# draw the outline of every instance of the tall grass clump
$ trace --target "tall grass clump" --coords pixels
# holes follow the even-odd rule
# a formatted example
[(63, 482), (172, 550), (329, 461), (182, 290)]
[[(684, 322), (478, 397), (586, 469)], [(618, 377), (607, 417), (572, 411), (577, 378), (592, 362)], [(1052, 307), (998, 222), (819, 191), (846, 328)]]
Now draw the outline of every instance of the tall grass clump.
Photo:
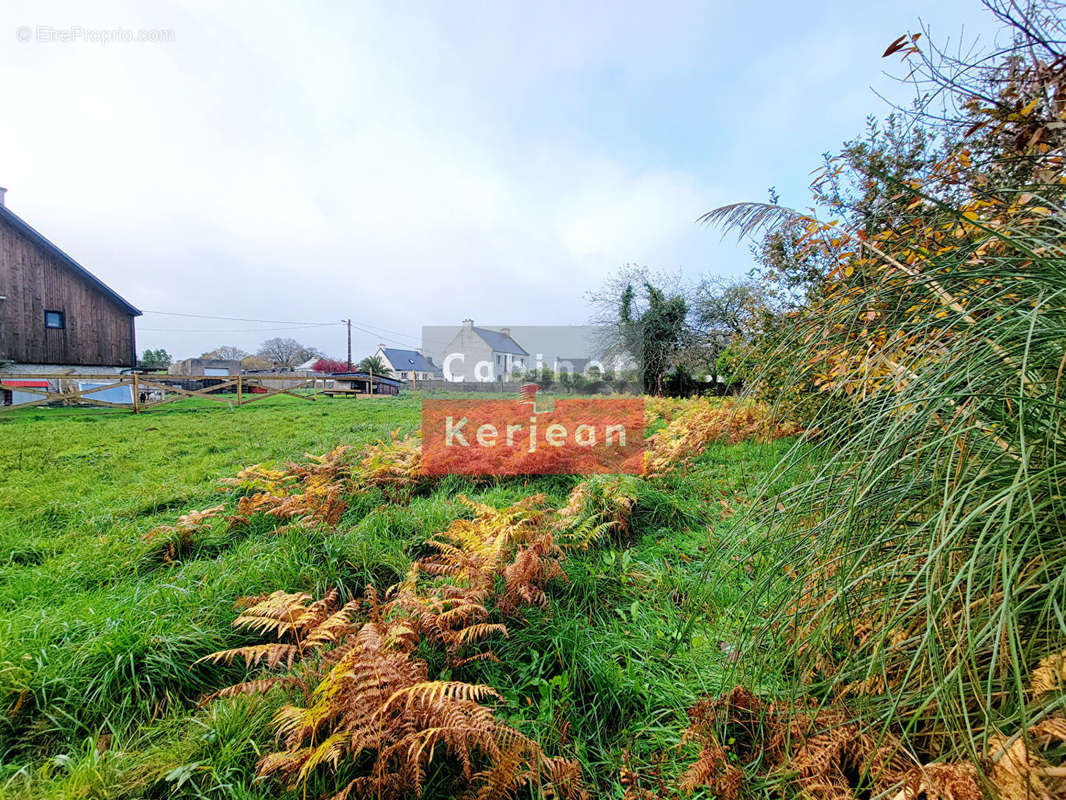
[[(967, 780), (1008, 797), (1053, 797), (1065, 790), (1066, 683), (1066, 465), (1063, 461), (1066, 363), (1066, 235), (1063, 160), (1066, 78), (1062, 17), (996, 6), (1015, 31), (1011, 47), (965, 71), (917, 47), (912, 36), (894, 43), (945, 102), (941, 155), (914, 173), (876, 175), (884, 192), (865, 212), (826, 223), (773, 205), (745, 204), (714, 210), (707, 220), (748, 233), (769, 226), (779, 236), (794, 234), (792, 253), (827, 264), (825, 276), (800, 309), (789, 312), (765, 362), (791, 394), (806, 389), (811, 412), (806, 438), (778, 468), (797, 472), (812, 441), (821, 455), (816, 469), (756, 511), (778, 564), (759, 585), (758, 619), (748, 621), (749, 645), (763, 677), (747, 675), (753, 685), (787, 685), (782, 700), (813, 727), (846, 727), (851, 743), (868, 742), (858, 757), (834, 750), (836, 778), (845, 789), (879, 792), (904, 783), (911, 795), (950, 796), (928, 769), (938, 762), (965, 762)], [(802, 745), (788, 766), (802, 781), (831, 761), (810, 756), (813, 732), (791, 727), (786, 732)]]

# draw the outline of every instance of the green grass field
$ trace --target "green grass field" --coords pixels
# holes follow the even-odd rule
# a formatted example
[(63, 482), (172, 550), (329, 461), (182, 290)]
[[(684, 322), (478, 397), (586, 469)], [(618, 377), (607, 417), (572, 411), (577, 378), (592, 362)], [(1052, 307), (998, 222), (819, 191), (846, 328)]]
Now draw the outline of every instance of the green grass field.
[[(231, 628), (236, 597), (283, 589), (320, 595), (335, 586), (347, 597), (371, 583), (381, 590), (401, 578), (428, 538), (465, 513), (454, 497), (461, 492), (490, 505), (503, 505), (539, 491), (561, 506), (577, 477), (510, 478), (484, 483), (448, 477), (399, 506), (374, 491), (351, 501), (335, 531), (291, 529), (278, 533), (266, 522), (235, 530), (217, 525), (172, 564), (142, 534), (191, 510), (234, 501), (217, 484), (251, 463), (293, 460), (343, 444), (365, 445), (420, 425), (416, 397), (356, 401), (279, 398), (239, 409), (182, 403), (141, 415), (103, 410), (35, 409), (0, 415), (4, 456), (0, 497), (0, 795), (15, 797), (272, 797), (286, 794), (279, 782), (255, 778), (255, 763), (272, 744), (271, 716), (282, 700), (273, 696), (220, 700), (199, 708), (201, 695), (244, 677), (244, 667), (192, 666), (199, 657), (247, 642)], [(641, 484), (638, 506), (627, 539), (570, 555), (564, 566), (570, 582), (554, 582), (550, 609), (526, 611), (524, 624), (491, 645), (501, 661), (472, 664), (455, 677), (491, 685), (505, 697), (497, 712), (552, 753), (578, 759), (593, 796), (622, 797), (619, 770), (625, 759), (676, 775), (693, 753), (678, 748), (687, 708), (698, 696), (732, 686), (735, 652), (725, 633), (756, 567), (733, 561), (738, 536), (730, 511), (738, 510), (787, 445), (780, 443), (715, 445), (681, 474)], [(426, 796), (450, 796), (448, 774), (427, 775)], [(308, 787), (308, 797), (332, 793), (328, 772)]]

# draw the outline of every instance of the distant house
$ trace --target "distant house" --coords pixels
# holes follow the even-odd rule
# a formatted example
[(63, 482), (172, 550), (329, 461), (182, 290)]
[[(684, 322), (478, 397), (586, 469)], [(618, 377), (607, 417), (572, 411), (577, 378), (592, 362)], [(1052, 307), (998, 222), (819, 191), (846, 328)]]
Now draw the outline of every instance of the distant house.
[(513, 339), (509, 328), (502, 328), (498, 330), (476, 327), (471, 319), (466, 319), (446, 348), (442, 366), (443, 375), (446, 380), (460, 382), (477, 382), (506, 381), (526, 372), (529, 353)]
[[(610, 332), (602, 325), (517, 325), (509, 327), (490, 325), (478, 329), (506, 333), (529, 355), (516, 357), (523, 360), (526, 371), (539, 371), (545, 369), (558, 374), (581, 374), (591, 378), (606, 373), (618, 374), (636, 367), (629, 355), (613, 353)], [(453, 352), (452, 342), (461, 341), (459, 325), (438, 326), (422, 326), (422, 352), (433, 359), (435, 363), (443, 366), (446, 358)]]
[(136, 365), (135, 318), (142, 313), (4, 205), (4, 189), (0, 188), (0, 360), (13, 362), (10, 371), (61, 373), (103, 373), (132, 368)]
[(189, 358), (172, 363), (168, 371), (171, 375), (206, 377), (216, 377), (235, 376), (242, 373), (242, 361), (234, 360), (199, 358)]
[(410, 350), (387, 347), (383, 344), (379, 344), (376, 356), (383, 360), (388, 366), (391, 372), (391, 376), (403, 380), (422, 380), (439, 379), (443, 377), (441, 370), (418, 350)]
[[(560, 358), (555, 366), (555, 371), (561, 374), (578, 375), (584, 375), (588, 374), (592, 359), (583, 357), (573, 357), (567, 358)], [(602, 367), (599, 368), (602, 373)]]

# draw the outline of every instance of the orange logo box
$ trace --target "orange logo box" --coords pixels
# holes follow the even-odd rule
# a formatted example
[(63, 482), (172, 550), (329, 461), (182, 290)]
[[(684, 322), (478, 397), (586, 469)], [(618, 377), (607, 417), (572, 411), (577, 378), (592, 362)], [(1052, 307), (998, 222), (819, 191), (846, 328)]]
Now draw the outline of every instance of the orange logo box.
[(644, 428), (644, 398), (580, 398), (551, 400), (535, 399), (535, 393), (524, 390), (520, 399), (464, 400), (427, 399), (422, 402), (422, 466), (425, 473), (431, 475), (459, 474), (474, 475), (641, 473), (643, 468)]

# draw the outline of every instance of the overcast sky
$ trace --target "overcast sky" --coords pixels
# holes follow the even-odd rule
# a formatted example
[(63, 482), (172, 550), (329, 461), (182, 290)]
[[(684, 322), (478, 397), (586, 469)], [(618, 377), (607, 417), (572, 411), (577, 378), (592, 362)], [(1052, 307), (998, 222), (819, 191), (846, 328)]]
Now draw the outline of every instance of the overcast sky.
[[(590, 316), (583, 294), (626, 262), (695, 275), (740, 275), (751, 267), (748, 249), (694, 224), (696, 216), (728, 201), (764, 199), (771, 184), (793, 206), (807, 203), (806, 185), (821, 153), (862, 131), (865, 115), (887, 111), (875, 92), (903, 98), (904, 90), (882, 73), (896, 65), (879, 57), (891, 39), (926, 22), (938, 40), (989, 34), (991, 21), (975, 0), (872, 2), (462, 2), (62, 2), (6, 0), (0, 5), (0, 75), (4, 112), (0, 132), (0, 175), (8, 206), (135, 305), (148, 311), (331, 325), (306, 327), (145, 313), (138, 321), (138, 348), (165, 346), (175, 357), (193, 356), (222, 343), (253, 349), (268, 336), (290, 335), (338, 357), (344, 354), (343, 317), (375, 333), (353, 332), (357, 357), (384, 343), (414, 346), (422, 324), (453, 324), (466, 317), (490, 324), (578, 324)], [(163, 42), (98, 42), (98, 30), (170, 30)], [(79, 26), (76, 41), (39, 41)]]

